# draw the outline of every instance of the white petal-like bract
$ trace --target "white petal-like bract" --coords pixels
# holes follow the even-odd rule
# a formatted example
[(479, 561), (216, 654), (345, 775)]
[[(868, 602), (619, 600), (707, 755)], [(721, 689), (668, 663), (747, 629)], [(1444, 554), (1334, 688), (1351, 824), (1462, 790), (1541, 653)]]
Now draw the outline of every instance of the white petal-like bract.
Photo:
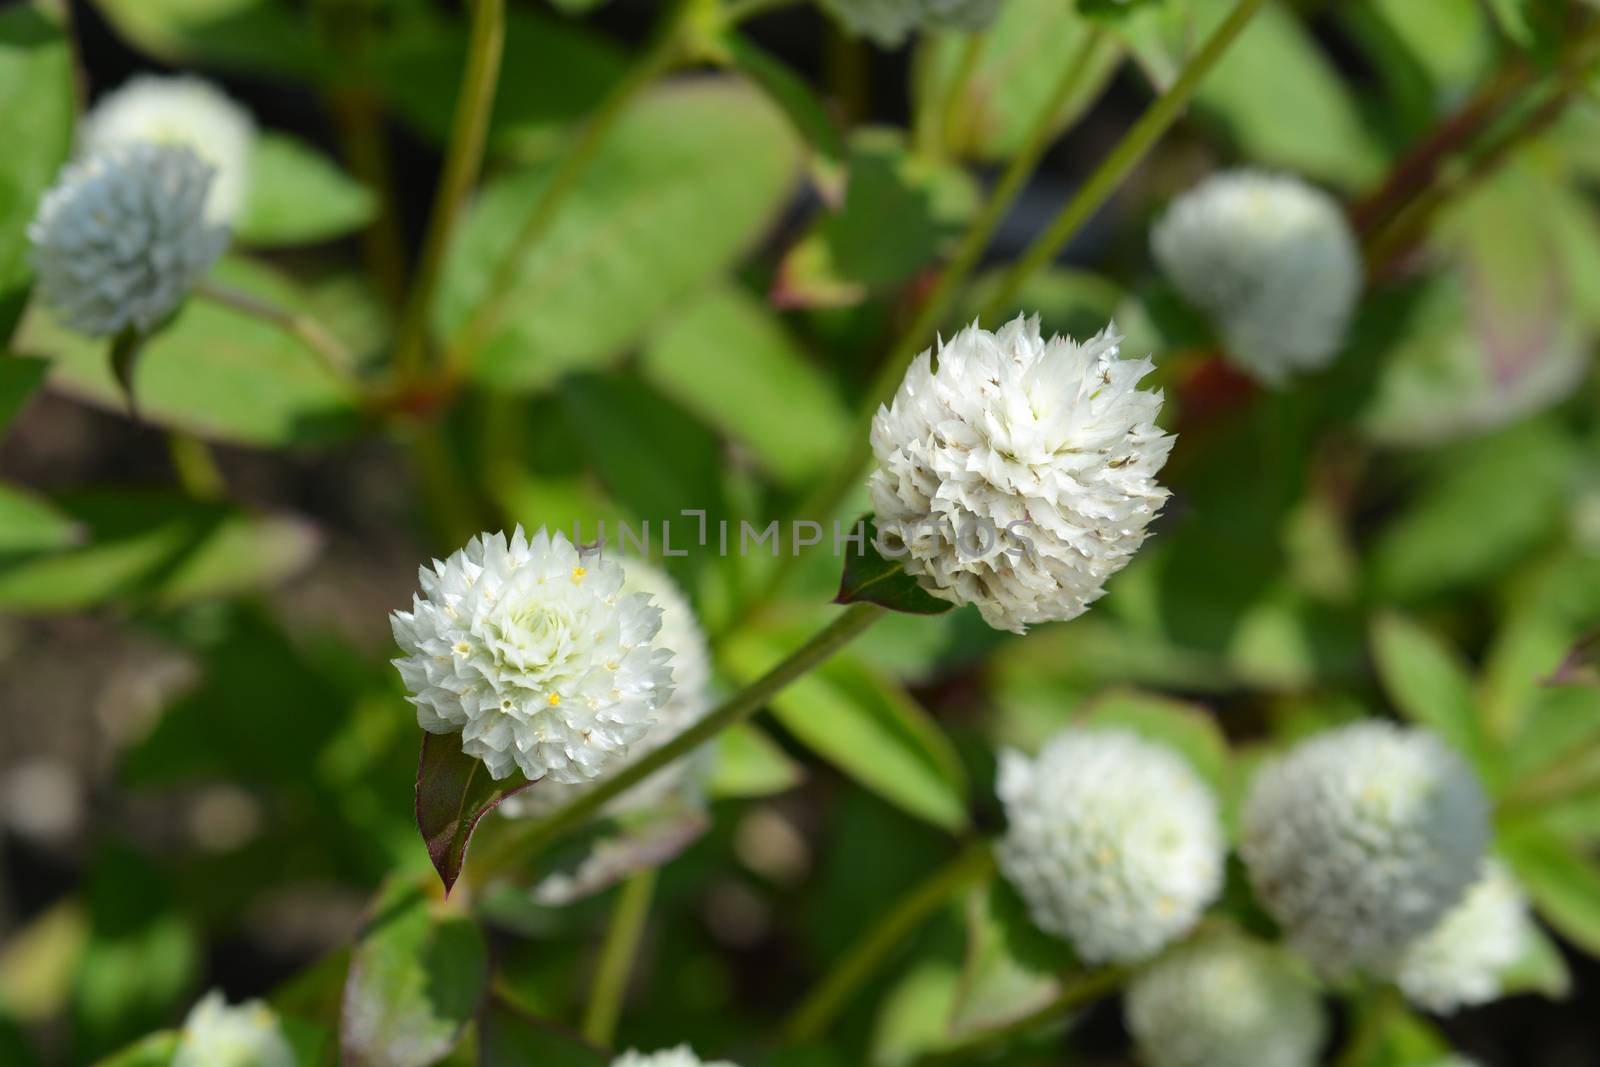
[(496, 780), (519, 771), (529, 779), (576, 785), (593, 779), (647, 733), (671, 693), (670, 651), (656, 643), (662, 613), (646, 593), (625, 592), (623, 569), (614, 561), (582, 556), (564, 534), (539, 531), (530, 538), (518, 527), (510, 539), (503, 533), (481, 535), (445, 560), (420, 569), (421, 590), (411, 609), (390, 616), (395, 638), (405, 655), (393, 661), (411, 693), (421, 728), (432, 733), (460, 733), (463, 752), (482, 760)]
[[(672, 693), (660, 709), (655, 723), (624, 757), (600, 773), (621, 766), (661, 746), (701, 719), (710, 709), (711, 658), (708, 641), (685, 594), (665, 571), (642, 559), (619, 560), (624, 570), (623, 591), (646, 593), (661, 610), (661, 627), (654, 643), (671, 651)], [(694, 792), (696, 772), (703, 769), (708, 748), (661, 769), (611, 801), (606, 810), (612, 814), (652, 807), (678, 791)], [(564, 785), (548, 782), (505, 799), (497, 810), (510, 817), (538, 816), (565, 804), (588, 785)]]
[(1430, 732), (1367, 720), (1312, 737), (1259, 769), (1243, 808), (1241, 852), (1258, 899), (1286, 931), (1291, 944), (1326, 973), (1338, 975), (1354, 967), (1388, 971), (1410, 944), (1427, 933), (1458, 903), (1479, 875), (1489, 834), (1488, 803), (1480, 783), (1458, 755)]
[(262, 1002), (256, 1000), (229, 1007), (220, 991), (212, 991), (194, 1006), (185, 1020), (179, 1045), (172, 1061), (172, 1067), (296, 1067), (296, 1057), (271, 1009)]
[(1059, 336), (1043, 340), (1038, 317), (1019, 317), (993, 333), (972, 325), (939, 347), (936, 368), (930, 351), (916, 358), (890, 405), (879, 409), (870, 434), (877, 465), (868, 485), (884, 552), (898, 557), (929, 594), (956, 604), (974, 603), (990, 626), (1021, 632), (1030, 624), (1076, 617), (1104, 592), (1104, 582), (1131, 559), (1169, 493), (1155, 480), (1174, 440), (1155, 425), (1163, 397), (1136, 384), (1154, 367), (1150, 359), (1120, 359), (1117, 336), (1111, 327), (1082, 344)]
[(205, 203), (215, 170), (187, 147), (139, 144), (110, 149), (65, 167), (56, 184), (43, 197), (28, 230), (39, 295), (64, 325), (91, 336), (112, 336), (128, 328), (149, 331), (178, 308), (195, 284), (206, 275), (228, 244), (228, 229), (206, 221)]
[(1222, 887), (1226, 846), (1214, 796), (1190, 765), (1171, 750), (1125, 730), (1069, 728), (1054, 736), (1033, 761), (1012, 750), (1002, 751), (997, 788), (1009, 825), (997, 851), (1001, 871), (1025, 901), (1038, 927), (1071, 940), (1081, 958), (1090, 962), (1132, 962), (1145, 959), (1189, 931)]
[(1359, 247), (1341, 208), (1331, 196), (1297, 178), (1245, 170), (1214, 175), (1176, 200), (1152, 231), (1152, 250), (1163, 271), (1182, 296), (1211, 318), (1232, 360), (1266, 384), (1279, 384), (1296, 372), (1314, 370), (1326, 365), (1340, 349), (1364, 279)]
[(1442, 1014), (1491, 1001), (1501, 996), (1503, 975), (1521, 958), (1528, 947), (1532, 930), (1527, 899), (1505, 865), (1492, 859), (1485, 866), (1483, 875), (1435, 928), (1407, 949), (1396, 974), (1397, 983), (1409, 1001), (1427, 1010)]
[(686, 1044), (675, 1048), (648, 1054), (632, 1051), (625, 1052), (612, 1061), (611, 1067), (737, 1067), (728, 1061), (701, 1061)]
[(1001, 0), (822, 0), (825, 7), (853, 34), (866, 37), (886, 48), (898, 47), (915, 30), (930, 28), (976, 30), (986, 27), (999, 10)]
[(187, 145), (217, 171), (207, 201), (207, 216), (212, 222), (231, 223), (244, 207), (257, 128), (249, 112), (212, 83), (191, 75), (163, 76), (142, 74), (99, 99), (77, 127), (78, 155), (86, 157), (120, 145), (139, 143)]
[(1128, 1027), (1147, 1067), (1314, 1067), (1327, 1037), (1327, 1019), (1318, 993), (1303, 966), (1277, 948), (1231, 933), (1220, 933), (1176, 948), (1133, 979), (1125, 995), (1124, 1009)]

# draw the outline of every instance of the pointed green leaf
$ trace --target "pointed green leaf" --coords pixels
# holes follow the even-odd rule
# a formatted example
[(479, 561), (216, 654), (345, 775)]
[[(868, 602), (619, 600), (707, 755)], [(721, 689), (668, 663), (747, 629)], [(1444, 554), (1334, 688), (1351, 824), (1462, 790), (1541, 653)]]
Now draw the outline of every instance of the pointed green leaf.
[(470, 839), (480, 819), (506, 798), (534, 784), (521, 776), (495, 781), (482, 761), (463, 752), (458, 734), (424, 734), (415, 786), (415, 811), (417, 823), (435, 868), (448, 894), (461, 873)]
[(834, 602), (838, 604), (873, 603), (891, 610), (910, 614), (935, 615), (949, 611), (954, 605), (925, 592), (915, 578), (905, 572), (903, 564), (882, 554), (877, 546), (878, 536), (872, 516), (868, 515), (858, 520), (857, 529), (865, 528), (865, 537), (858, 549), (847, 551), (840, 586)]
[(49, 367), (48, 361), (10, 355), (0, 352), (0, 434), (5, 431), (44, 379)]
[(1484, 777), (1493, 783), (1500, 775), (1502, 758), (1487, 744), (1469, 669), (1457, 652), (1427, 630), (1397, 613), (1385, 613), (1377, 618), (1372, 631), (1373, 649), (1381, 681), (1391, 700), (1407, 719), (1432, 729), (1470, 761)]
[(1600, 862), (1582, 852), (1580, 848), (1537, 828), (1526, 828), (1504, 834), (1501, 844), (1502, 852), (1529, 893), (1542, 916), (1561, 934), (1583, 950), (1592, 954), (1600, 953)]
[(0, 483), (0, 558), (17, 553), (29, 553), (67, 548), (79, 540), (83, 532), (80, 526), (61, 512), (45, 498), (28, 490)]
[(233, 234), (242, 244), (265, 247), (305, 244), (329, 240), (361, 228), (373, 217), (377, 207), (376, 196), (316, 149), (287, 134), (270, 132), (259, 135), (252, 150), (248, 194)]
[(781, 747), (753, 725), (741, 723), (723, 732), (718, 739), (715, 760), (707, 784), (707, 791), (713, 798), (746, 798), (766, 796), (784, 792), (798, 785), (804, 778), (804, 769), (786, 754)]

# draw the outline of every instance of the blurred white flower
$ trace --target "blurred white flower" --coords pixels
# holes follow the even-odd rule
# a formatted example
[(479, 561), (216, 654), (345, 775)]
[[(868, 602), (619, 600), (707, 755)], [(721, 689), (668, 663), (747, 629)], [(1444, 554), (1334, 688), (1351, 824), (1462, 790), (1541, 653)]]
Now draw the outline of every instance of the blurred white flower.
[(1327, 1035), (1327, 1021), (1318, 993), (1302, 968), (1279, 949), (1229, 933), (1203, 937), (1194, 943), (1178, 947), (1135, 978), (1126, 992), (1124, 1008), (1128, 1026), (1148, 1067), (1314, 1067)]
[(1445, 1013), (1495, 1000), (1502, 992), (1502, 975), (1520, 959), (1530, 944), (1531, 921), (1525, 896), (1504, 864), (1490, 859), (1478, 881), (1434, 929), (1409, 947), (1401, 960), (1395, 979), (1408, 1000), (1429, 1011)]
[(42, 200), (28, 231), (39, 294), (63, 324), (91, 336), (111, 336), (130, 327), (147, 332), (178, 308), (193, 286), (208, 272), (228, 244), (228, 229), (207, 222), (203, 209), (214, 170), (187, 147), (133, 145), (109, 150), (68, 166)]
[(975, 603), (990, 626), (1021, 632), (1030, 624), (1076, 617), (1104, 592), (1104, 582), (1133, 556), (1169, 493), (1155, 479), (1174, 441), (1155, 426), (1163, 396), (1136, 387), (1153, 366), (1150, 360), (1122, 360), (1112, 327), (1082, 344), (1060, 337), (1042, 340), (1038, 318), (1019, 317), (993, 333), (971, 326), (940, 346), (936, 370), (929, 351), (916, 357), (890, 406), (879, 408), (870, 433), (877, 466), (868, 483), (882, 544), (931, 595), (958, 604)]
[[(661, 627), (654, 643), (671, 651), (672, 693), (659, 710), (655, 724), (625, 755), (601, 770), (601, 776), (663, 745), (700, 720), (710, 709), (711, 664), (707, 639), (685, 594), (665, 571), (641, 559), (630, 559), (620, 562), (624, 570), (623, 588), (624, 593), (646, 593), (661, 610)], [(698, 772), (705, 769), (709, 746), (686, 758), (668, 765), (608, 803), (606, 811), (611, 814), (652, 808), (679, 791), (693, 792)], [(561, 806), (588, 786), (547, 783), (505, 799), (497, 810), (510, 817), (538, 816)]]
[(737, 1067), (728, 1061), (700, 1061), (686, 1044), (675, 1048), (650, 1054), (629, 1051), (624, 1053), (612, 1061), (611, 1067)]
[(595, 777), (645, 735), (671, 692), (670, 650), (655, 643), (662, 614), (647, 594), (623, 592), (623, 568), (608, 559), (583, 559), (564, 534), (540, 531), (528, 539), (519, 526), (509, 541), (504, 533), (478, 536), (449, 558), (419, 570), (421, 590), (409, 612), (397, 611), (390, 616), (395, 638), (406, 655), (394, 661), (412, 695), (420, 726), (429, 733), (461, 733), (463, 751), (482, 760), (497, 780), (518, 771), (530, 779), (577, 785)]
[(931, 27), (975, 31), (986, 26), (999, 10), (1001, 0), (822, 0), (824, 7), (854, 35), (867, 37), (885, 48), (898, 47), (914, 30)]
[(1324, 192), (1296, 178), (1246, 170), (1216, 174), (1176, 200), (1152, 231), (1152, 247), (1159, 265), (1181, 295), (1211, 318), (1232, 360), (1265, 384), (1280, 384), (1295, 372), (1314, 370), (1326, 365), (1343, 345), (1347, 326), (1364, 281), (1359, 247), (1339, 204)]
[(79, 156), (91, 156), (112, 147), (136, 143), (185, 145), (214, 167), (217, 172), (207, 202), (207, 218), (214, 222), (231, 223), (244, 207), (257, 128), (249, 112), (208, 81), (191, 76), (139, 75), (99, 99), (77, 128)]
[(196, 1004), (185, 1020), (179, 1046), (172, 1061), (172, 1067), (296, 1067), (296, 1058), (271, 1009), (261, 1001), (252, 1001), (229, 1007), (220, 991), (212, 991)]
[(997, 791), (1005, 807), (1009, 826), (996, 851), (1002, 872), (1026, 902), (1038, 927), (1069, 939), (1086, 962), (1133, 962), (1149, 957), (1168, 942), (1186, 933), (1221, 889), (1226, 847), (1214, 797), (1185, 760), (1165, 747), (1124, 730), (1071, 727), (1051, 738), (1034, 762), (1011, 749), (1001, 753)]
[(1318, 967), (1333, 975), (1358, 966), (1387, 971), (1412, 942), (1426, 934), (1455, 906), (1478, 877), (1489, 833), (1487, 801), (1480, 783), (1464, 762), (1432, 733), (1369, 720), (1315, 736), (1261, 767), (1244, 805), (1241, 852), (1259, 900), (1286, 930), (1291, 943)]

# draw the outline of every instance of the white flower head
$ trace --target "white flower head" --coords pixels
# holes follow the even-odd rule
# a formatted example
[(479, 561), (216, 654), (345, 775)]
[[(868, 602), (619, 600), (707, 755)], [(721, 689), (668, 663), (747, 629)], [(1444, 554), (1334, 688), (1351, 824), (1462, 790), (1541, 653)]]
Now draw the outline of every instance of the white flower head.
[(464, 752), (482, 760), (496, 780), (519, 771), (529, 779), (576, 785), (594, 778), (644, 736), (671, 693), (670, 651), (655, 644), (662, 614), (647, 594), (624, 592), (622, 567), (608, 559), (583, 558), (564, 534), (540, 530), (529, 539), (519, 526), (509, 540), (503, 532), (474, 538), (460, 551), (419, 571), (421, 590), (409, 612), (397, 611), (390, 617), (395, 637), (405, 655), (393, 661), (411, 692), (421, 728), (432, 733), (460, 733)]
[(1167, 943), (1189, 931), (1222, 887), (1226, 846), (1214, 796), (1192, 768), (1177, 753), (1125, 730), (1070, 727), (1050, 739), (1034, 762), (1012, 750), (1002, 752), (997, 791), (1005, 807), (1009, 827), (997, 850), (1001, 871), (1025, 901), (1038, 927), (1071, 940), (1080, 957), (1089, 962), (1133, 962), (1149, 957)]
[(1248, 793), (1243, 812), (1242, 854), (1258, 899), (1285, 929), (1292, 944), (1323, 971), (1335, 975), (1357, 966), (1383, 971), (1393, 966), (1408, 945), (1431, 930), (1477, 880), (1489, 834), (1487, 801), (1480, 783), (1463, 761), (1431, 732), (1368, 720), (1315, 736), (1262, 767)]
[(924, 28), (944, 28), (960, 30), (978, 30), (988, 25), (999, 10), (1000, 0), (822, 0), (824, 6), (852, 34), (869, 38), (882, 47), (891, 48), (900, 46), (913, 31)]
[(191, 150), (180, 146), (132, 145), (109, 150), (65, 167), (57, 182), (43, 197), (28, 232), (40, 296), (66, 326), (92, 336), (111, 336), (131, 327), (145, 332), (176, 310), (195, 284), (206, 275), (228, 244), (228, 229), (206, 221), (204, 207), (214, 171)]
[(1327, 1036), (1327, 1020), (1318, 993), (1301, 967), (1279, 949), (1230, 933), (1202, 937), (1160, 959), (1132, 980), (1123, 1003), (1127, 1024), (1148, 1067), (1314, 1067)]
[(207, 202), (207, 216), (212, 222), (231, 223), (244, 207), (257, 128), (249, 112), (212, 83), (193, 76), (158, 76), (149, 74), (136, 76), (114, 91), (101, 97), (78, 125), (78, 154), (87, 157), (116, 146), (138, 143), (186, 145), (217, 171)]
[[(621, 562), (624, 571), (623, 592), (648, 594), (661, 611), (661, 626), (654, 644), (671, 652), (672, 693), (659, 710), (656, 722), (622, 759), (616, 760), (601, 772), (602, 776), (670, 741), (698, 721), (710, 710), (711, 661), (708, 641), (685, 594), (665, 571), (641, 559), (628, 559)], [(702, 748), (699, 754), (674, 762), (615, 798), (605, 809), (613, 814), (652, 808), (675, 793), (692, 791), (710, 749)], [(537, 816), (563, 805), (587, 785), (568, 786), (550, 782), (507, 798), (497, 809), (511, 817)]]
[(1488, 1002), (1501, 995), (1503, 975), (1522, 957), (1530, 942), (1532, 922), (1523, 892), (1503, 864), (1492, 859), (1485, 864), (1482, 876), (1468, 891), (1464, 899), (1428, 934), (1410, 946), (1401, 960), (1395, 978), (1409, 1001), (1432, 1012), (1443, 1013)]
[(172, 1062), (172, 1067), (296, 1067), (296, 1058), (271, 1009), (259, 1000), (229, 1006), (220, 992), (212, 991), (194, 1006), (185, 1020), (179, 1045)]
[(737, 1067), (728, 1061), (701, 1061), (686, 1044), (675, 1048), (648, 1054), (632, 1051), (625, 1052), (612, 1061), (611, 1067)]
[(958, 604), (975, 603), (990, 626), (1021, 632), (1030, 624), (1076, 617), (1104, 592), (1104, 584), (1138, 549), (1169, 492), (1155, 480), (1174, 440), (1155, 426), (1163, 396), (1136, 386), (1153, 367), (1151, 360), (1123, 360), (1112, 326), (1083, 344), (1062, 337), (1041, 338), (1039, 319), (1019, 317), (993, 333), (972, 325), (940, 346), (936, 370), (929, 351), (917, 356), (890, 405), (879, 409), (870, 433), (877, 466), (868, 484), (883, 547), (933, 596)]
[(1340, 206), (1326, 193), (1294, 177), (1243, 170), (1214, 175), (1176, 200), (1152, 231), (1152, 249), (1161, 268), (1183, 297), (1211, 318), (1232, 360), (1265, 384), (1279, 384), (1294, 373), (1324, 367), (1340, 349), (1363, 282), (1359, 247)]

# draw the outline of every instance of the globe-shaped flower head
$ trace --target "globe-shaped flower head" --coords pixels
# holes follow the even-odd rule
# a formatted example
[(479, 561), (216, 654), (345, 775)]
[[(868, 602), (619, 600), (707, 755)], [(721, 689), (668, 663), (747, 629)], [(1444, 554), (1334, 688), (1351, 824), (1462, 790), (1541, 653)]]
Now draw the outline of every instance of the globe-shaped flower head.
[(1317, 993), (1304, 969), (1278, 949), (1230, 933), (1204, 937), (1174, 950), (1136, 977), (1128, 988), (1124, 1005), (1128, 1026), (1148, 1067), (1314, 1067), (1327, 1034), (1326, 1017)]
[(1295, 947), (1326, 972), (1337, 975), (1355, 966), (1387, 971), (1409, 944), (1430, 931), (1455, 906), (1478, 877), (1489, 832), (1485, 794), (1474, 775), (1453, 751), (1430, 732), (1369, 720), (1313, 737), (1260, 769), (1244, 805), (1241, 851), (1258, 898), (1284, 928)]
[(141, 144), (111, 149), (66, 167), (54, 187), (46, 193), (28, 230), (39, 295), (65, 325), (91, 336), (111, 336), (131, 327), (146, 332), (172, 313), (223, 252), (228, 242), (228, 229), (208, 222), (203, 211), (214, 171), (189, 148)]
[(78, 128), (78, 152), (84, 158), (123, 144), (149, 143), (187, 146), (215, 169), (216, 175), (207, 200), (207, 216), (213, 222), (230, 223), (239, 215), (247, 193), (256, 128), (250, 113), (209, 82), (196, 77), (139, 75), (100, 99), (84, 118)]
[(540, 531), (528, 539), (519, 526), (510, 539), (503, 533), (481, 535), (448, 559), (420, 569), (421, 591), (410, 610), (391, 615), (394, 635), (405, 655), (394, 661), (412, 695), (421, 728), (435, 734), (460, 732), (463, 752), (482, 760), (496, 780), (519, 770), (528, 778), (575, 785), (591, 779), (645, 735), (671, 693), (670, 651), (656, 643), (662, 614), (647, 594), (624, 592), (622, 568), (613, 561), (583, 557), (563, 534)]
[(1504, 974), (1520, 960), (1531, 942), (1532, 924), (1524, 894), (1504, 865), (1490, 859), (1478, 881), (1434, 929), (1410, 946), (1401, 960), (1395, 979), (1408, 1000), (1429, 1011), (1444, 1013), (1492, 1001), (1502, 993)]
[(1106, 579), (1126, 564), (1145, 539), (1146, 528), (1169, 494), (1155, 479), (1174, 441), (1155, 426), (1162, 394), (1136, 388), (1153, 363), (1119, 358), (1118, 338), (1110, 328), (1082, 344), (1060, 337), (1042, 340), (1038, 318), (1018, 318), (993, 333), (971, 326), (940, 346), (936, 370), (929, 351), (916, 358), (890, 405), (879, 409), (870, 434), (878, 467), (868, 483), (884, 552), (902, 556), (905, 568), (933, 596), (958, 604), (974, 603), (991, 626), (1022, 632), (1028, 624), (1076, 617), (1103, 593)]
[[(634, 760), (671, 740), (702, 718), (710, 708), (710, 653), (707, 639), (686, 596), (666, 572), (642, 559), (621, 560), (624, 571), (623, 592), (645, 592), (661, 610), (661, 627), (655, 643), (671, 650), (672, 693), (659, 710), (657, 720), (624, 758), (615, 760), (602, 774)], [(614, 799), (606, 808), (612, 814), (651, 808), (677, 792), (694, 790), (696, 771), (703, 769), (704, 759), (691, 756), (663, 768)], [(548, 782), (508, 798), (497, 808), (502, 814), (515, 817), (540, 815), (566, 803), (586, 786), (567, 786)]]
[(728, 1061), (700, 1061), (686, 1044), (675, 1048), (650, 1054), (629, 1051), (613, 1060), (611, 1067), (737, 1067)]
[(1072, 728), (1055, 735), (1033, 762), (1013, 750), (1002, 752), (997, 790), (1009, 821), (997, 852), (1001, 870), (1027, 904), (1039, 928), (1070, 939), (1080, 957), (1089, 962), (1133, 962), (1147, 957), (1190, 929), (1221, 888), (1226, 847), (1213, 795), (1187, 763), (1173, 751), (1124, 730)]
[(824, 6), (850, 33), (868, 38), (887, 49), (898, 46), (915, 30), (926, 28), (943, 28), (959, 30), (977, 30), (987, 26), (999, 9), (1000, 0), (822, 0)]
[(296, 1067), (296, 1058), (272, 1011), (261, 1001), (253, 1001), (230, 1007), (220, 992), (213, 991), (195, 1005), (185, 1021), (179, 1045), (172, 1061), (172, 1067)]
[(1295, 372), (1324, 367), (1340, 348), (1363, 281), (1358, 245), (1338, 204), (1328, 195), (1296, 178), (1239, 170), (1214, 176), (1176, 200), (1151, 233), (1153, 250), (1160, 267), (1183, 297), (1211, 318), (1231, 358), (1248, 372), (1267, 384), (1279, 384)]

